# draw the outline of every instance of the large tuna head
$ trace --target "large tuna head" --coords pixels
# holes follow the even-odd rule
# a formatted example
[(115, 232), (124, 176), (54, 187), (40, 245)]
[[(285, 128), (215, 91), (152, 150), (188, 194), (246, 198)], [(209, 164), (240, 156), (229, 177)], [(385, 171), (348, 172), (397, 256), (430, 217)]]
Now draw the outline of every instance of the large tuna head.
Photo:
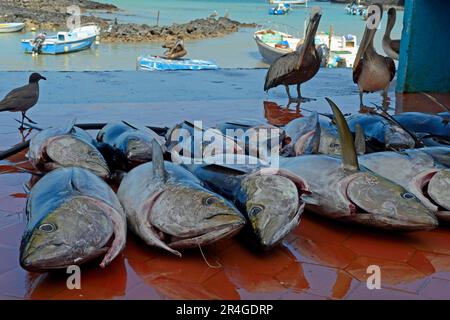
[(427, 189), (427, 193), (434, 203), (438, 205), (438, 209), (437, 216), (443, 220), (450, 221), (450, 170), (441, 170), (432, 177), (428, 183)]
[(98, 176), (104, 178), (108, 177), (110, 173), (108, 166), (104, 158), (98, 149), (94, 145), (75, 136), (71, 135), (61, 135), (49, 139), (46, 148), (46, 154), (57, 167), (79, 167), (87, 169), (91, 171)]
[(438, 225), (438, 221), (431, 211), (413, 194), (409, 192), (402, 187), (382, 177), (366, 172), (359, 172), (349, 178), (351, 179), (347, 184), (345, 193), (350, 203), (351, 214), (349, 219), (355, 222), (371, 226), (385, 229), (402, 230), (420, 230), (433, 229)]
[(108, 243), (113, 237), (113, 226), (111, 220), (102, 208), (97, 204), (95, 200), (84, 197), (75, 197), (61, 205), (32, 226), (23, 236), (20, 253), (20, 263), (23, 268), (30, 271), (42, 271), (53, 269), (65, 268), (71, 265), (77, 265), (105, 254), (108, 249)]
[(395, 125), (386, 125), (384, 131), (385, 144), (387, 149), (396, 150), (400, 150), (414, 148), (416, 143), (412, 136), (410, 134), (400, 127)]
[(239, 206), (246, 213), (252, 229), (257, 238), (259, 244), (265, 249), (269, 249), (277, 244), (291, 231), (298, 226), (304, 207), (304, 203), (300, 204), (299, 197), (299, 192), (296, 185), (289, 179), (279, 175), (259, 173), (244, 176), (241, 185), (237, 199)]
[(233, 205), (222, 197), (208, 190), (197, 185), (175, 184), (167, 187), (157, 198), (151, 208), (151, 212), (149, 215), (149, 220), (152, 227), (158, 230), (161, 240), (165, 242), (170, 248), (179, 249), (196, 247), (199, 245), (207, 245), (226, 237), (232, 236), (242, 228), (245, 223), (245, 219)]
[(137, 131), (124, 134), (123, 139), (123, 143), (124, 153), (126, 158), (129, 163), (137, 164), (146, 162), (151, 161), (152, 157), (152, 148), (151, 141), (152, 139)]
[[(319, 120), (317, 112), (313, 112), (310, 116), (295, 119), (288, 123), (285, 127), (287, 138), (288, 144), (284, 147), (282, 151), (283, 155), (290, 156), (297, 156), (302, 155), (305, 153), (310, 153), (317, 150), (319, 142), (320, 138), (320, 126), (318, 123)], [(318, 145), (315, 147), (316, 143)]]
[(421, 230), (432, 229), (438, 225), (437, 219), (427, 207), (413, 194), (409, 192), (401, 186), (387, 179), (367, 171), (359, 166), (358, 159), (352, 136), (349, 128), (341, 111), (334, 102), (326, 98), (332, 109), (338, 129), (342, 155), (342, 162), (345, 178), (340, 182), (339, 186), (340, 198), (347, 200), (347, 207), (349, 214), (345, 219), (355, 222), (385, 229), (406, 230)]

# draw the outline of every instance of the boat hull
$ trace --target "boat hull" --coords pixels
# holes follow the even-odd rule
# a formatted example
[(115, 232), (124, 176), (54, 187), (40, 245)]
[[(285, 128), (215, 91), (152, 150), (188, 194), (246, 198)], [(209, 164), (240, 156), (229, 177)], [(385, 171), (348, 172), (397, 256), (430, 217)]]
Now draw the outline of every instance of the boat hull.
[(173, 60), (165, 59), (161, 57), (153, 56), (148, 56), (146, 57), (139, 57), (137, 61), (137, 67), (139, 70), (158, 71), (165, 71), (188, 70), (215, 70), (219, 69), (218, 65), (213, 62), (209, 61), (201, 60), (183, 59)]
[(258, 38), (258, 37), (254, 36), (254, 39), (257, 45), (259, 51), (265, 63), (271, 64), (277, 59), (282, 56), (290, 52), (292, 52), (292, 50), (280, 49), (274, 48), (267, 45)]
[[(61, 54), (75, 52), (83, 50), (89, 49), (95, 41), (96, 37), (95, 35), (79, 40), (68, 42), (44, 42), (44, 43), (41, 49), (41, 54), (54, 54), (52, 55)], [(22, 46), (26, 53), (33, 53), (33, 45), (31, 40), (22, 40)]]
[(0, 33), (4, 33), (17, 32), (21, 31), (25, 26), (25, 24), (23, 23), (0, 23)]

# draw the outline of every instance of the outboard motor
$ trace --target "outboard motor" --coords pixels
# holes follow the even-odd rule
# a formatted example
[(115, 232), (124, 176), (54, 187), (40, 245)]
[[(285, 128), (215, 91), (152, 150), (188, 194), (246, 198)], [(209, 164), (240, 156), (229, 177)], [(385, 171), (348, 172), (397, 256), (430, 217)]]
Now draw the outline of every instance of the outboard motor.
[(319, 54), (319, 56), (321, 59), (320, 67), (327, 67), (327, 64), (329, 60), (330, 54), (330, 50), (325, 44), (321, 44), (317, 46), (316, 45), (316, 49)]
[(32, 52), (36, 54), (40, 54), (42, 51), (42, 47), (44, 42), (46, 38), (46, 34), (45, 32), (43, 33), (39, 33), (36, 37), (33, 42), (33, 47)]

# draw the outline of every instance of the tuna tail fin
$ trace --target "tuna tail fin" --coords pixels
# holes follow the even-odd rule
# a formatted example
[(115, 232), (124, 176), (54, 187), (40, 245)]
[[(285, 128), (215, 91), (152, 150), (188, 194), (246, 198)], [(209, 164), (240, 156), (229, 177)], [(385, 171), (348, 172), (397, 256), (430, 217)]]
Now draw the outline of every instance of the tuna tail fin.
[(319, 153), (320, 142), (321, 130), (320, 123), (318, 118), (317, 116), (315, 127), (313, 136), (311, 137), (311, 141), (305, 151), (305, 154), (315, 154)]
[(360, 124), (356, 124), (355, 129), (355, 147), (357, 155), (364, 155), (366, 152), (366, 145), (364, 131)]
[(338, 107), (333, 101), (328, 98), (325, 98), (330, 105), (333, 112), (336, 124), (338, 131), (339, 139), (341, 146), (341, 153), (343, 165), (344, 169), (355, 170), (359, 170), (358, 160), (352, 135), (349, 128), (344, 116)]
[(152, 141), (152, 153), (153, 173), (154, 175), (164, 181), (166, 180), (166, 176), (167, 176), (164, 163), (164, 157), (162, 148), (158, 142), (154, 139)]

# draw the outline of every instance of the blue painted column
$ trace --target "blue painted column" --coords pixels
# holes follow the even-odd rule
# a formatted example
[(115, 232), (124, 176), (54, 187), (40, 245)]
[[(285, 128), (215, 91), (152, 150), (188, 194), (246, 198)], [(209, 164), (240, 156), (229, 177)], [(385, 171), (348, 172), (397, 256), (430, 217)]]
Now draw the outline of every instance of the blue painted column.
[(396, 91), (402, 93), (425, 92), (450, 92), (450, 1), (446, 0), (405, 0), (405, 7), (399, 66), (398, 67)]

